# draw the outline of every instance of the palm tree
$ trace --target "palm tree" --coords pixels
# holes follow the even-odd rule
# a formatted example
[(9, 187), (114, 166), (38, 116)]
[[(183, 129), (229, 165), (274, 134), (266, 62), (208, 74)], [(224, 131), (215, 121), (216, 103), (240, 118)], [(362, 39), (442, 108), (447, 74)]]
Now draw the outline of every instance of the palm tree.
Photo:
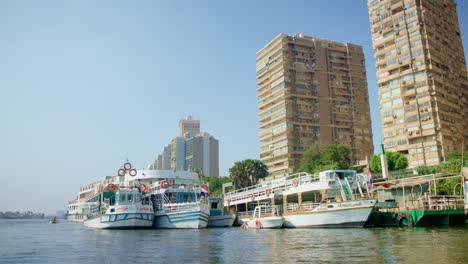
[(233, 167), (229, 169), (231, 179), (234, 185), (237, 189), (242, 188), (257, 184), (259, 180), (264, 178), (268, 176), (268, 170), (266, 166), (262, 162), (258, 160), (247, 159), (242, 161), (236, 162)]

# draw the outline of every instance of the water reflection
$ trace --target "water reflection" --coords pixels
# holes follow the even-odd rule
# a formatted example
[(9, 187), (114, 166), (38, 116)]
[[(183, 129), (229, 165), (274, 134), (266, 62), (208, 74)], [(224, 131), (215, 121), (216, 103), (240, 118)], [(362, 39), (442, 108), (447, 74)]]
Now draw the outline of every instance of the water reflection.
[(383, 263), (464, 263), (468, 258), (466, 247), (468, 240), (468, 227), (416, 228), (335, 229), (314, 229), (242, 230), (235, 228), (227, 228), (192, 230), (98, 230), (88, 229), (79, 224), (61, 222), (55, 225), (49, 225), (46, 221), (26, 220), (16, 222), (0, 220), (0, 261), (30, 263), (44, 262), (57, 263), (93, 263), (100, 262), (135, 263), (166, 262), (189, 263), (245, 263), (249, 262), (272, 263), (312, 262), (327, 263), (355, 263), (360, 262)]

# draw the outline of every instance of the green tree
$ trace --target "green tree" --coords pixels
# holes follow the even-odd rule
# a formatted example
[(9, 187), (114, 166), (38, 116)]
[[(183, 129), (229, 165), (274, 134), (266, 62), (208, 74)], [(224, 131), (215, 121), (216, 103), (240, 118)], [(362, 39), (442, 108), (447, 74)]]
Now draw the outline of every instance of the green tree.
[(459, 161), (461, 164), (462, 157), (463, 156), (463, 160), (464, 160), (463, 164), (464, 166), (468, 166), (468, 152), (467, 154), (465, 150), (465, 153), (462, 155), (462, 151), (454, 151), (450, 153), (449, 152), (447, 161)]
[(371, 172), (382, 172), (381, 164), (380, 155), (373, 155), (370, 160), (370, 164), (369, 164)]
[[(448, 158), (447, 161), (441, 162), (440, 164), (432, 166), (426, 166), (422, 165), (415, 168), (418, 174), (421, 175), (425, 175), (439, 173), (460, 173), (462, 165), (462, 156), (460, 151), (455, 151), (448, 154)], [(464, 155), (463, 160), (464, 158), (463, 166), (468, 166), (468, 159), (467, 155)]]
[[(447, 179), (442, 179), (437, 181), (437, 188), (436, 186), (437, 191), (436, 195), (460, 195), (461, 182), (460, 178), (451, 178)], [(432, 190), (435, 190), (434, 186), (432, 182)]]
[(210, 177), (204, 177), (208, 179), (203, 179), (206, 180), (204, 181), (209, 183), (209, 190), (212, 196), (220, 196), (222, 193), (222, 184), (225, 183), (229, 182), (232, 180), (228, 177), (220, 177), (212, 176)]
[(264, 178), (268, 176), (268, 170), (266, 166), (262, 162), (258, 160), (246, 159), (248, 160), (239, 161), (235, 163), (233, 167), (229, 169), (230, 177), (234, 185), (237, 189), (246, 187), (257, 184), (259, 180)]
[[(393, 171), (402, 170), (407, 168), (409, 164), (407, 157), (405, 155), (398, 152), (393, 152), (389, 151), (385, 153), (387, 160), (388, 171)], [(380, 155), (374, 155), (371, 157), (370, 164), (370, 168), (372, 172), (382, 172), (380, 157)]]
[(340, 144), (333, 144), (325, 146), (315, 145), (310, 146), (303, 154), (301, 160), (301, 165), (299, 170), (304, 172), (313, 173), (325, 170), (332, 169), (348, 169), (351, 164), (350, 153), (351, 155), (351, 150), (345, 146)]

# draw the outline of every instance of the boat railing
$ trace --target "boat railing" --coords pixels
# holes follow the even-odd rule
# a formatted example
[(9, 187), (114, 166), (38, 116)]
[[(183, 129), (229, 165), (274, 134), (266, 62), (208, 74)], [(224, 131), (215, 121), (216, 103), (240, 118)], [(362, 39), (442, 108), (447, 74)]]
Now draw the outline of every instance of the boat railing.
[(253, 190), (264, 188), (271, 188), (273, 184), (273, 182), (279, 181), (282, 179), (291, 179), (300, 177), (305, 176), (312, 175), (305, 172), (299, 172), (301, 173), (296, 173), (282, 178), (266, 181), (263, 182), (259, 184), (250, 186), (245, 188), (243, 188), (230, 192), (229, 192), (224, 195), (231, 195), (248, 191)]
[(189, 202), (187, 203), (171, 203), (165, 204), (161, 207), (167, 212), (174, 212), (191, 211), (195, 211), (200, 210), (200, 203), (198, 202)]
[(299, 208), (299, 204), (297, 203), (288, 203), (287, 206), (287, 211), (290, 212), (294, 212), (298, 210)]
[(320, 205), (320, 203), (307, 202), (303, 202), (302, 205), (302, 209), (305, 211), (311, 211)]
[(237, 216), (240, 218), (252, 217), (251, 216), (253, 215), (253, 211), (245, 211), (241, 212), (237, 212)]
[(437, 210), (458, 209), (463, 209), (464, 205), (464, 196), (448, 195), (428, 195), (424, 200), (424, 207), (430, 210)]
[(229, 192), (224, 195), (224, 199), (229, 201), (231, 203), (238, 201), (242, 201), (249, 200), (254, 201), (268, 198), (270, 194), (279, 191), (284, 191), (291, 188), (297, 187), (301, 185), (320, 181), (320, 174), (309, 174), (304, 172), (300, 172), (283, 178), (272, 180), (259, 184), (231, 192)]

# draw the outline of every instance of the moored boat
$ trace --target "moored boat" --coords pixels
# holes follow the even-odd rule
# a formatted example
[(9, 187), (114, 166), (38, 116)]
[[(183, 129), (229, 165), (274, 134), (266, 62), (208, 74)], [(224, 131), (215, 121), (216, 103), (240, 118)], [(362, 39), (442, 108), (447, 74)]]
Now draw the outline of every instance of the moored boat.
[(358, 176), (355, 171), (345, 170), (328, 170), (316, 174), (300, 173), (281, 178), (263, 182), (259, 184), (225, 194), (224, 202), (226, 206), (232, 206), (238, 210), (239, 222), (249, 221), (247, 217), (251, 214), (250, 208), (258, 203), (275, 205), (279, 208), (279, 213), (284, 219), (284, 227), (363, 227), (370, 215), (376, 203), (375, 199), (368, 198), (367, 178), (362, 175)]
[(99, 194), (100, 198), (99, 202), (95, 202), (91, 208), (91, 215), (84, 221), (84, 225), (91, 228), (106, 229), (131, 229), (150, 228), (153, 223), (154, 215), (152, 205), (148, 198), (143, 196), (139, 189), (119, 186), (112, 184), (110, 184)]
[(254, 228), (258, 229), (271, 228), (281, 228), (284, 222), (284, 218), (278, 215), (278, 212), (274, 206), (257, 206), (254, 210), (252, 218), (245, 220), (241, 228)]
[(196, 186), (196, 183), (190, 180), (172, 180), (166, 179), (157, 183), (152, 194), (152, 200), (154, 204), (154, 219), (153, 228), (190, 228), (195, 229), (207, 227), (210, 211), (207, 197), (201, 196), (200, 188)]
[(320, 204), (304, 203), (301, 210), (287, 212), (283, 214), (285, 227), (293, 228), (314, 227), (363, 227), (369, 217), (375, 204), (375, 200), (369, 199), (371, 200), (365, 200), (341, 202), (326, 202)]
[(210, 208), (210, 214), (208, 219), (208, 223), (207, 227), (231, 227), (235, 221), (236, 215), (232, 213), (230, 214), (224, 214), (222, 208), (222, 198), (212, 197), (209, 198)]

